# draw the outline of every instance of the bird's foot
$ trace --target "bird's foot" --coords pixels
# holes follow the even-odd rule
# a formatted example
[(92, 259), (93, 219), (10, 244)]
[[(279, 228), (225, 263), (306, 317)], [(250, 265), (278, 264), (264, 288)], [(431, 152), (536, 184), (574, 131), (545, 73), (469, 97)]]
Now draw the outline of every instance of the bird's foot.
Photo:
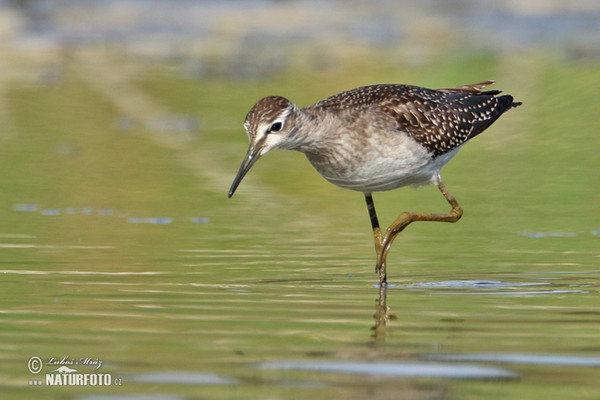
[(379, 274), (379, 273), (381, 269), (381, 265), (380, 265), (377, 263), (376, 262), (375, 269), (375, 273)]
[(385, 255), (378, 253), (377, 258), (376, 266), (375, 267), (375, 271), (379, 276), (380, 281), (380, 285), (384, 286), (387, 282), (386, 268)]

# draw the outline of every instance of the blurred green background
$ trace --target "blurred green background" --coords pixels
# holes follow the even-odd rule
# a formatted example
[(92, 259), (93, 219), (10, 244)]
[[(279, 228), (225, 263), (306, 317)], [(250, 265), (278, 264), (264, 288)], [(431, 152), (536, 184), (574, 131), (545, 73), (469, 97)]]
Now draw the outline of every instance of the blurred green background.
[[(293, 1), (53, 1), (0, 1), (0, 207), (1, 317), (0, 384), (7, 398), (194, 398), (265, 398), (590, 399), (600, 397), (597, 381), (600, 275), (600, 191), (598, 122), (600, 73), (600, 6), (594, 1), (307, 2)], [(390, 321), (383, 337), (370, 332), (378, 291), (371, 229), (362, 195), (334, 187), (322, 179), (299, 152), (272, 152), (255, 166), (231, 200), (225, 196), (248, 145), (242, 125), (246, 112), (262, 96), (279, 94), (303, 106), (344, 90), (373, 83), (405, 83), (434, 88), (459, 85), (495, 79), (495, 87), (523, 102), (464, 148), (443, 171), (444, 181), (466, 211), (459, 224), (414, 224), (397, 239), (388, 259)], [(404, 362), (446, 353), (477, 354), (555, 355), (582, 361), (578, 368), (564, 363), (504, 362), (491, 356), (476, 365), (509, 368), (520, 380), (463, 380), (262, 370), (257, 363), (282, 360)], [(104, 361), (101, 371), (123, 379), (123, 387), (34, 387), (26, 363), (35, 354), (43, 360), (88, 357)], [(440, 212), (448, 206), (435, 188), (405, 189), (374, 195), (382, 226), (404, 210)]]

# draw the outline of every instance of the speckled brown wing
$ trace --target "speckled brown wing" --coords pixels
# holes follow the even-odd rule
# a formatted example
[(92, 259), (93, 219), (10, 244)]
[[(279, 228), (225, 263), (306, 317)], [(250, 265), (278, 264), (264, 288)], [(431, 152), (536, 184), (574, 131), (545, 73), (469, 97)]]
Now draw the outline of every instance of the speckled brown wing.
[(430, 152), (434, 158), (450, 151), (461, 145), (487, 128), (505, 111), (520, 104), (513, 102), (512, 95), (496, 96), (500, 91), (482, 91), (481, 89), (494, 81), (487, 81), (470, 85), (436, 90), (406, 85), (375, 85), (362, 87), (335, 95), (321, 101), (313, 106), (343, 111), (345, 109), (369, 109), (391, 115), (398, 125), (397, 129), (408, 134)]
[(395, 84), (381, 84), (361, 87), (343, 92), (332, 96), (320, 101), (311, 107), (338, 111), (364, 109), (377, 105), (402, 94), (414, 87), (414, 86)]
[(394, 117), (398, 124), (398, 129), (408, 134), (430, 152), (433, 158), (451, 151), (482, 132), (494, 122), (504, 111), (521, 104), (513, 102), (513, 97), (509, 95), (496, 96), (500, 91), (490, 91), (484, 92), (480, 90), (485, 83), (470, 85), (454, 88), (434, 90), (417, 87), (412, 87), (372, 107)]

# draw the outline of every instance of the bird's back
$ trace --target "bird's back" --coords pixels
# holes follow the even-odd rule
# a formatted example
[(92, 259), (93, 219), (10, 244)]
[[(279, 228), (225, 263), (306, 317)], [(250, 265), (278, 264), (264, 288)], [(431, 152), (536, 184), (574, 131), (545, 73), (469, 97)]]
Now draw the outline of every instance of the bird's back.
[(328, 112), (358, 114), (367, 110), (392, 118), (398, 131), (406, 133), (422, 146), (435, 158), (451, 151), (485, 130), (505, 111), (522, 103), (514, 103), (511, 95), (497, 96), (501, 91), (483, 91), (482, 88), (494, 82), (488, 81), (479, 83), (452, 88), (434, 90), (416, 86), (392, 84), (374, 85), (357, 88), (327, 98), (310, 107)]

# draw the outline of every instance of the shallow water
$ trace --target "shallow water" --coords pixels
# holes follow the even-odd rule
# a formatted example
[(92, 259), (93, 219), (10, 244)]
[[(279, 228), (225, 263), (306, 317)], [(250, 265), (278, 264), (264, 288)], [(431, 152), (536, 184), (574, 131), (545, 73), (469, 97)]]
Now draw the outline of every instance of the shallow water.
[[(54, 388), (52, 393), (31, 387), (44, 395), (87, 399), (130, 399), (160, 391), (162, 398), (188, 398), (198, 393), (215, 398), (244, 397), (358, 398), (375, 394), (384, 398), (442, 398), (471, 393), (474, 387), (518, 395), (545, 393), (544, 384), (582, 394), (596, 389), (599, 363), (597, 342), (599, 271), (578, 261), (574, 267), (565, 262), (569, 255), (537, 255), (541, 265), (522, 264), (508, 273), (501, 265), (519, 260), (521, 253), (508, 252), (485, 265), (463, 266), (460, 273), (446, 271), (433, 256), (411, 265), (397, 257), (390, 267), (394, 277), (388, 287), (386, 309), (380, 308), (380, 292), (372, 265), (372, 249), (351, 235), (325, 245), (311, 238), (310, 232), (267, 234), (263, 238), (274, 246), (245, 246), (237, 240), (232, 249), (178, 247), (179, 230), (190, 222), (165, 225), (142, 224), (140, 229), (150, 236), (147, 242), (134, 246), (120, 242), (122, 234), (102, 245), (51, 244), (36, 233), (14, 235), (3, 233), (0, 248), (7, 260), (0, 272), (6, 290), (3, 311), (4, 343), (3, 382), (11, 394), (26, 393), (29, 380), (38, 378), (24, 370), (30, 357), (39, 356), (42, 360), (89, 357), (103, 361), (99, 372), (111, 374), (123, 386)], [(55, 219), (77, 218), (85, 226), (87, 216), (62, 214)], [(85, 365), (69, 365), (84, 373), (98, 372)], [(169, 246), (153, 242), (162, 237), (170, 237)], [(515, 233), (515, 242), (529, 239)], [(45, 365), (42, 375), (56, 367)], [(33, 219), (49, 218), (39, 212)], [(209, 223), (194, 226), (210, 229)], [(591, 252), (590, 263), (599, 255)], [(545, 381), (552, 375), (557, 383)], [(127, 219), (118, 220), (125, 228)]]
[[(590, 184), (595, 177), (553, 163), (543, 170), (530, 167), (532, 159), (500, 142), (477, 140), (446, 169), (446, 183), (465, 208), (465, 217), (456, 224), (414, 224), (397, 239), (388, 258), (388, 291), (378, 288), (371, 231), (362, 195), (337, 189), (321, 180), (298, 153), (270, 153), (245, 180), (232, 200), (225, 195), (246, 148), (244, 133), (224, 117), (203, 116), (208, 129), (195, 138), (180, 139), (113, 127), (120, 116), (140, 120), (151, 115), (183, 115), (178, 102), (207, 98), (206, 87), (191, 87), (189, 82), (153, 75), (130, 90), (146, 99), (145, 106), (124, 104), (84, 79), (49, 90), (18, 84), (7, 96), (14, 135), (4, 139), (0, 157), (3, 191), (0, 201), (0, 278), (2, 283), (0, 369), (3, 398), (112, 399), (269, 398), (351, 399), (356, 398), (424, 399), (599, 398), (600, 256), (597, 188)], [(382, 224), (404, 210), (442, 210), (447, 206), (434, 188), (378, 194), (374, 198)], [(45, 387), (45, 376), (63, 365), (84, 374), (111, 374), (111, 386)], [(557, 137), (532, 155), (541, 159), (563, 153), (573, 139)], [(591, 171), (598, 161), (593, 147), (570, 147), (582, 167)], [(548, 136), (542, 127), (522, 139), (525, 144)], [(508, 125), (494, 125), (495, 136), (510, 135)], [(515, 113), (513, 118), (527, 126), (528, 118)], [(37, 360), (39, 356), (41, 372), (34, 375)], [(211, 103), (232, 100), (209, 97)], [(74, 151), (64, 152), (64, 142)]]

